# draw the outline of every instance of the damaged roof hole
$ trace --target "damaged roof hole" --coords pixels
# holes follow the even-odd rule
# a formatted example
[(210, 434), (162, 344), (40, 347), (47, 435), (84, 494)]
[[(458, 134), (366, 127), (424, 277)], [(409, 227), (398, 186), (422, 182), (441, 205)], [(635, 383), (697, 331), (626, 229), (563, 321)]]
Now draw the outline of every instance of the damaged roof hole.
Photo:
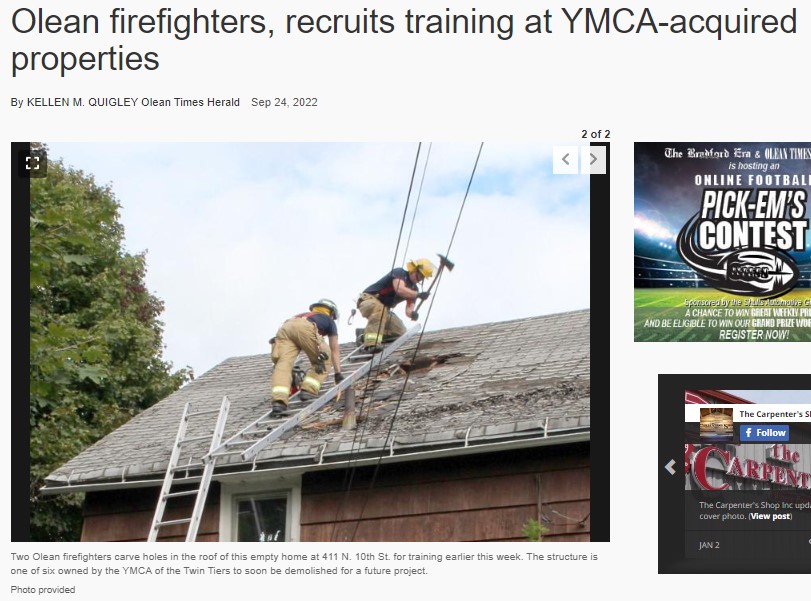
[(406, 360), (400, 363), (399, 366), (402, 370), (409, 374), (417, 371), (429, 371), (438, 365), (445, 364), (448, 360), (463, 356), (459, 353), (453, 353), (453, 354), (425, 356), (417, 357), (412, 360)]

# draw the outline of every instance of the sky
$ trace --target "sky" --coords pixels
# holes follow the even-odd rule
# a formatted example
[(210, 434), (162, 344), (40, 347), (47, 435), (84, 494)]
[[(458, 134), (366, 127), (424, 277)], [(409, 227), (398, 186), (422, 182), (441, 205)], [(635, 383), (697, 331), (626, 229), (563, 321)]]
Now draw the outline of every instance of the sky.
[[(429, 331), (589, 308), (589, 177), (551, 174), (551, 145), (484, 143), (466, 201), (465, 195), (481, 143), (462, 143), (64, 143), (46, 142), (50, 158), (94, 176), (96, 183), (109, 185), (121, 206), (120, 218), (125, 230), (125, 249), (131, 253), (146, 252), (148, 289), (164, 302), (164, 357), (175, 369), (190, 366), (198, 377), (228, 357), (269, 353), (268, 341), (286, 318), (304, 311), (319, 298), (329, 298), (339, 305), (339, 342), (354, 340), (354, 328), (366, 325), (359, 313), (349, 326), (346, 321), (360, 292), (394, 267), (425, 256), (439, 266), (438, 252), (455, 262), (454, 270), (445, 272), (420, 312), (420, 324)], [(394, 310), (409, 328), (413, 323), (404, 316), (405, 302)]]

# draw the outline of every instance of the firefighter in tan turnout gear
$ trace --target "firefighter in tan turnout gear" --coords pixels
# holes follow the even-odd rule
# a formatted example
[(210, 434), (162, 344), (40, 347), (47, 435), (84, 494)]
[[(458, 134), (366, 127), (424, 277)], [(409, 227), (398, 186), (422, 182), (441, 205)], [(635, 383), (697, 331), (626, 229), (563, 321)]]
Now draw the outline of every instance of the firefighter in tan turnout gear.
[(418, 317), (414, 313), (416, 299), (424, 300), (428, 298), (429, 292), (420, 292), (418, 284), (434, 275), (435, 267), (430, 260), (423, 258), (407, 262), (406, 269), (396, 268), (365, 289), (358, 299), (357, 307), (362, 316), (368, 320), (363, 336), (363, 346), (372, 351), (379, 350), (382, 344), (394, 340), (407, 332), (404, 324), (391, 310), (404, 299), (406, 303), (405, 315), (413, 320)]
[[(271, 341), (272, 345), (271, 359), (275, 366), (271, 382), (272, 413), (280, 414), (286, 411), (291, 390), (293, 366), (300, 351), (304, 352), (310, 360), (311, 366), (301, 382), (299, 397), (303, 400), (309, 400), (318, 396), (322, 385), (328, 374), (327, 362), (331, 360), (335, 373), (334, 377), (336, 384), (344, 379), (340, 371), (340, 354), (336, 321), (339, 316), (337, 306), (330, 299), (321, 299), (309, 306), (309, 312), (299, 314), (285, 321)], [(323, 340), (326, 335), (328, 344)]]

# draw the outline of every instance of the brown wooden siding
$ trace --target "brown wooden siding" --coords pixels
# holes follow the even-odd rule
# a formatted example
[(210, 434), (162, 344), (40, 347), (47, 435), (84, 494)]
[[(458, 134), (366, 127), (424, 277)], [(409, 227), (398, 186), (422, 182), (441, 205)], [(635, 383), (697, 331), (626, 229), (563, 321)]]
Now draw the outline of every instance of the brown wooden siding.
[[(132, 489), (87, 493), (84, 508), (84, 519), (81, 540), (94, 542), (101, 541), (146, 541), (156, 507), (159, 488), (155, 487), (147, 489)], [(198, 533), (197, 541), (219, 541), (219, 484), (212, 483)], [(190, 517), (194, 500), (193, 496), (173, 498), (163, 515), (166, 520)], [(160, 531), (159, 541), (185, 541), (186, 524), (163, 527)]]
[(549, 541), (588, 541), (590, 537), (590, 478), (588, 445), (569, 445), (478, 456), (390, 465), (383, 467), (358, 469), (351, 473), (352, 490), (346, 494), (346, 482), (349, 475), (345, 470), (306, 474), (302, 482), (301, 541), (526, 541), (521, 529), (530, 518), (546, 517), (550, 531), (544, 538)]
[[(332, 470), (305, 474), (302, 480), (301, 541), (523, 541), (522, 527), (531, 518), (547, 517), (550, 531), (544, 538), (549, 541), (590, 541), (590, 476), (588, 443), (382, 466), (375, 473), (374, 467), (352, 470), (352, 490), (346, 495), (347, 470)], [(86, 493), (82, 541), (146, 541), (157, 501), (158, 487), (148, 489), (132, 489)], [(219, 541), (219, 484), (213, 481), (197, 541)], [(165, 519), (189, 517), (193, 500), (191, 496), (174, 499), (167, 509)], [(162, 528), (160, 541), (183, 541), (186, 525)]]

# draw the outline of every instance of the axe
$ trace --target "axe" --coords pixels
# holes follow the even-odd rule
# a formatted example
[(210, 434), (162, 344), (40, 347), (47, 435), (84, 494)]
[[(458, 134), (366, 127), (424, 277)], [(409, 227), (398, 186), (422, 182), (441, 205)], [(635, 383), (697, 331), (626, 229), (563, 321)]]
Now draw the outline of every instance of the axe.
[[(455, 263), (442, 254), (436, 253), (440, 260), (440, 266), (436, 274), (427, 291), (430, 293), (433, 287), (439, 279), (445, 267), (451, 272), (455, 266)], [(420, 300), (416, 307), (412, 312), (411, 319), (415, 322), (419, 317), (419, 310), (424, 302), (424, 300)]]

